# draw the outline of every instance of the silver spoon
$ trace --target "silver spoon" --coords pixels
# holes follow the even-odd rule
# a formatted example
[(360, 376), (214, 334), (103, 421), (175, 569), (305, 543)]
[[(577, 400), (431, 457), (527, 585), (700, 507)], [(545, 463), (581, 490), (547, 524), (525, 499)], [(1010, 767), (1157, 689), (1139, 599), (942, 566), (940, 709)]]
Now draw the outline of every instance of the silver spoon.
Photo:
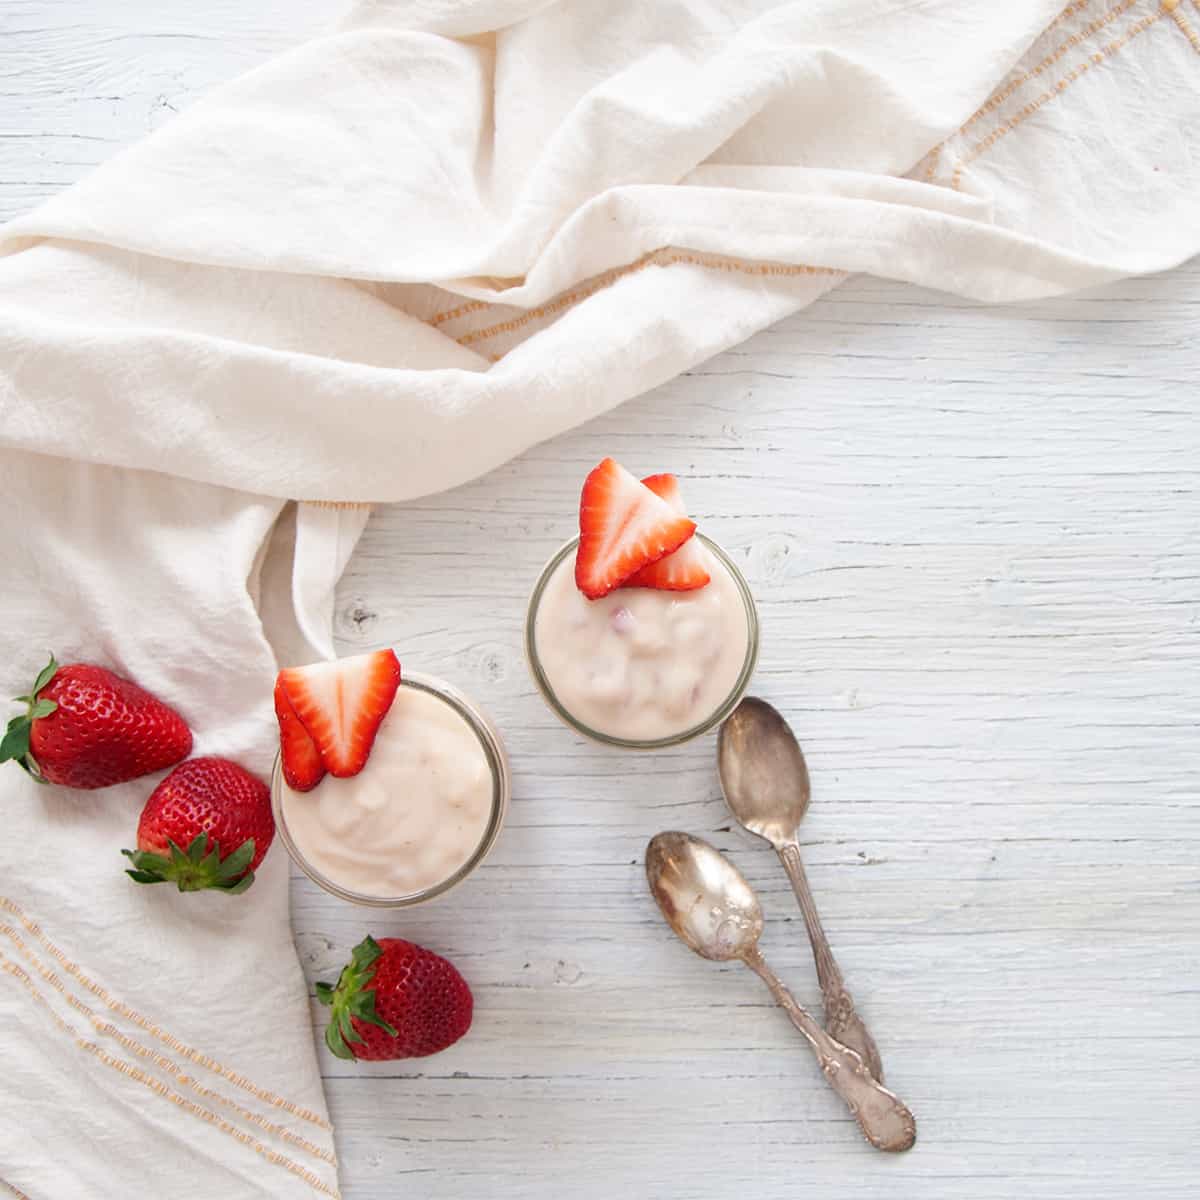
[(651, 840), (645, 853), (648, 885), (668, 924), (682, 941), (700, 956), (717, 961), (740, 960), (761, 977), (778, 1003), (811, 1046), (831, 1087), (842, 1097), (869, 1142), (878, 1149), (895, 1152), (909, 1149), (916, 1140), (914, 1116), (900, 1100), (872, 1077), (858, 1053), (831, 1037), (798, 1003), (766, 963), (757, 944), (763, 925), (762, 911), (755, 893), (740, 872), (711, 845), (682, 832), (663, 832)]
[(801, 909), (812, 948), (824, 1005), (825, 1027), (831, 1035), (858, 1052), (876, 1080), (884, 1078), (877, 1046), (856, 1010), (822, 926), (801, 861), (797, 830), (810, 802), (810, 785), (805, 759), (791, 728), (774, 707), (758, 697), (745, 697), (724, 723), (719, 734), (718, 769), (727, 804), (734, 817), (746, 829), (773, 844), (788, 874)]

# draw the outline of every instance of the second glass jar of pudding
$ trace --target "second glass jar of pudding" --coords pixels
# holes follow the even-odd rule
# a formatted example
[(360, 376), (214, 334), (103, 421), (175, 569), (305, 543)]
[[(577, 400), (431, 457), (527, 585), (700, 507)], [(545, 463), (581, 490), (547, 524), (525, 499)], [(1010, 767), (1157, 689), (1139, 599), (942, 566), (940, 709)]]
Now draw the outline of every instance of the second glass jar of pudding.
[(349, 778), (324, 777), (311, 792), (294, 791), (285, 780), (277, 757), (270, 785), (276, 828), (292, 859), (323, 889), (351, 902), (378, 907), (403, 907), (429, 900), (461, 882), (483, 861), (499, 834), (511, 797), (510, 770), (503, 744), (493, 723), (461, 693), (441, 680), (406, 671), (361, 773)]
[(598, 600), (589, 600), (578, 589), (573, 576), (578, 537), (568, 542), (546, 564), (532, 592), (526, 621), (525, 646), (532, 675), (547, 704), (565, 723), (593, 740), (623, 748), (650, 750), (682, 744), (713, 729), (736, 707), (750, 682), (758, 657), (759, 627), (754, 599), (742, 574), (730, 557), (711, 539), (695, 533), (711, 559), (709, 584), (692, 592), (620, 587)]

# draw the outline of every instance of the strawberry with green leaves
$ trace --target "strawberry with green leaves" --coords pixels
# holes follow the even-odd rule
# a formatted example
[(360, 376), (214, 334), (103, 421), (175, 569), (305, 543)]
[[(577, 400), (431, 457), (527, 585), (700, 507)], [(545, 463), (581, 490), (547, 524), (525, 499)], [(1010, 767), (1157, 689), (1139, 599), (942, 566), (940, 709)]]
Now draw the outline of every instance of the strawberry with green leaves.
[(80, 789), (100, 789), (159, 771), (184, 760), (192, 749), (192, 733), (179, 713), (136, 684), (100, 666), (78, 663), (61, 666), (51, 657), (29, 693), (16, 699), (27, 704), (27, 712), (10, 719), (0, 747), (0, 762), (13, 760), (39, 781)]
[(269, 789), (262, 781), (231, 761), (213, 757), (200, 757), (180, 765), (163, 780), (146, 801), (137, 829), (137, 851), (122, 850), (134, 868), (126, 872), (139, 884), (174, 882), (181, 892), (214, 888), (233, 895), (243, 892), (253, 884), (254, 872), (268, 851), (275, 832)]
[(384, 938), (377, 941), (369, 935), (355, 948), (336, 985), (316, 983), (317, 1000), (333, 1009), (325, 1037), (328, 1048), (339, 1058), (377, 1061), (427, 1056), (448, 1048), (469, 1030), (473, 1014), (473, 998), (469, 986), (448, 959), (403, 939)]

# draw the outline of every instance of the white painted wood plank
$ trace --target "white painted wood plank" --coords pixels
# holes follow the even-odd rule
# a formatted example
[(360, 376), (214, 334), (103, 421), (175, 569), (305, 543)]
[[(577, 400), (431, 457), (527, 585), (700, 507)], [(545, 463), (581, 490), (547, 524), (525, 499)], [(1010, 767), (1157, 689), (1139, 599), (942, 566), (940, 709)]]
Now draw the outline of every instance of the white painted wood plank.
[[(882, 282), (856, 279), (804, 313), (674, 382), (464, 488), (376, 514), (339, 592), (339, 641), (345, 651), (394, 641), (406, 662), (467, 687), (501, 722), (513, 756), (517, 790), (508, 826), (484, 870), (445, 900), (400, 917), (371, 918), (295, 880), (295, 929), (310, 977), (330, 977), (362, 932), (402, 933), (451, 955), (474, 984), (479, 1012), (469, 1039), (426, 1062), (353, 1068), (325, 1059), (348, 1200), (419, 1196), (536, 1200), (566, 1191), (582, 1200), (622, 1193), (668, 1200), (841, 1194), (984, 1200), (1186, 1196), (1200, 1167), (1194, 1113), (1200, 1098), (1200, 466), (1196, 408), (1200, 266), (1173, 273), (1051, 303), (992, 310)], [(699, 961), (671, 939), (646, 895), (639, 861), (647, 837), (668, 826), (704, 834), (731, 853), (761, 891), (768, 918), (764, 949), (804, 1000), (818, 999), (798, 913), (772, 856), (728, 829), (708, 740), (667, 754), (634, 758), (584, 745), (550, 718), (527, 677), (519, 648), (524, 599), (541, 563), (568, 532), (581, 473), (609, 451), (636, 469), (678, 469), (704, 527), (737, 554), (759, 598), (765, 638), (757, 688), (792, 716), (810, 759), (816, 799), (803, 831), (812, 882), (850, 984), (878, 1037), (891, 1081), (919, 1113), (921, 1143), (902, 1161), (871, 1153), (819, 1081), (803, 1046), (749, 974)], [(9, 0), (0, 12), (0, 216), (14, 216), (143, 133), (196, 94), (305, 36), (333, 11), (317, 1), (215, 0), (204, 6)]]
[(341, 7), (326, 0), (212, 0), (200, 5), (187, 0), (88, 0), (5, 0), (0, 6), (0, 220), (7, 220), (68, 185), (121, 148), (147, 134), (198, 95), (298, 43), (333, 21)]

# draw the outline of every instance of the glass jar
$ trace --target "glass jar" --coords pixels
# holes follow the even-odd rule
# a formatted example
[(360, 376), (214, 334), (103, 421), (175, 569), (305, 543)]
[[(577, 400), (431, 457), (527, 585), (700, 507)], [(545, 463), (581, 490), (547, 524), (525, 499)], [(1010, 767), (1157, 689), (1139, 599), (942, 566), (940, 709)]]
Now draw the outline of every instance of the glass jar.
[(443, 681), (422, 674), (405, 671), (399, 687), (419, 689), (446, 703), (469, 727), (479, 742), (490, 769), (492, 780), (492, 797), (489, 818), (481, 839), (471, 854), (457, 869), (435, 884), (414, 892), (393, 896), (384, 896), (356, 891), (340, 884), (323, 873), (300, 850), (288, 828), (284, 802), (286, 787), (278, 754), (273, 768), (271, 784), (272, 807), (277, 833), (292, 859), (310, 879), (331, 894), (356, 904), (385, 908), (406, 907), (422, 903), (445, 893), (466, 878), (479, 866), (493, 846), (506, 816), (511, 797), (511, 773), (506, 753), (498, 731), (490, 719), (459, 691)]
[(703, 719), (669, 735), (643, 739), (619, 736), (594, 728), (571, 712), (556, 694), (543, 666), (537, 647), (537, 616), (547, 585), (564, 560), (575, 553), (580, 538), (571, 539), (553, 555), (541, 572), (530, 598), (525, 627), (525, 648), (527, 660), (534, 681), (550, 709), (567, 725), (596, 742), (629, 749), (652, 750), (681, 745), (717, 727), (735, 708), (745, 693), (756, 666), (759, 648), (759, 623), (754, 600), (744, 576), (730, 557), (719, 545), (698, 531), (695, 535), (730, 576), (743, 605), (747, 632), (745, 657), (731, 690)]

